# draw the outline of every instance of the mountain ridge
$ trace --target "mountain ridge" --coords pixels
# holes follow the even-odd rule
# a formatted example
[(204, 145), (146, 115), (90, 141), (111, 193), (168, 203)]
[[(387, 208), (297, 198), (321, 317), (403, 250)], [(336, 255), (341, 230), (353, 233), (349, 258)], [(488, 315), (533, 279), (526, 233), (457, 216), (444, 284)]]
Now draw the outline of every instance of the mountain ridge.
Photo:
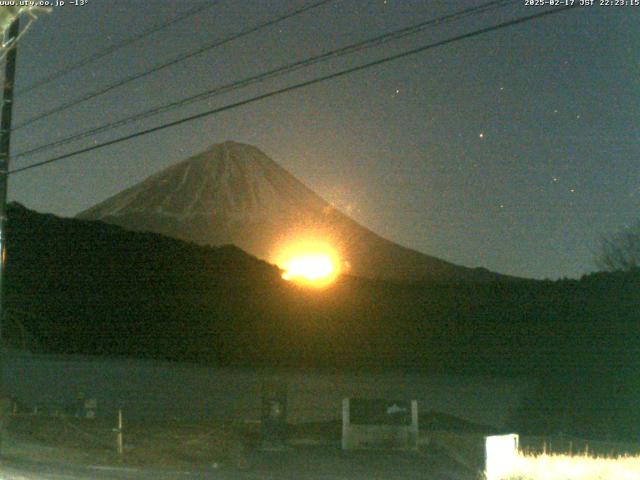
[(358, 276), (398, 281), (489, 281), (515, 278), (478, 268), (463, 267), (397, 244), (378, 235), (338, 210), (257, 148), (252, 146), (229, 141), (209, 147), (204, 151), (168, 167), (77, 215), (79, 219), (104, 221), (135, 231), (150, 231), (204, 245), (234, 244), (251, 254), (275, 264), (278, 250), (293, 238), (318, 238), (335, 247), (349, 266), (349, 273)]

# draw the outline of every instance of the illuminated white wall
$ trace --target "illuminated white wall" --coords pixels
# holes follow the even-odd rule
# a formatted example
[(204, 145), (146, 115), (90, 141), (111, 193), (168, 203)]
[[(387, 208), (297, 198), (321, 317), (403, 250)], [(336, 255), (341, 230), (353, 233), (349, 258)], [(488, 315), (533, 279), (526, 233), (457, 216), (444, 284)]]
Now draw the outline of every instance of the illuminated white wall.
[(489, 436), (485, 438), (485, 474), (487, 480), (500, 480), (508, 478), (513, 471), (517, 464), (519, 437), (516, 433), (504, 435)]

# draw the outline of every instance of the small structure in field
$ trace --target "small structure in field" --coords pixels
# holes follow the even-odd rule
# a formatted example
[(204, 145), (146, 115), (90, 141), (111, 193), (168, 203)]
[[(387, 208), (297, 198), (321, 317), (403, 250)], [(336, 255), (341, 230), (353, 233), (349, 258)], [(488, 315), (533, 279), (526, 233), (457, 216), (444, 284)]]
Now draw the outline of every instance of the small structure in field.
[(342, 406), (342, 450), (365, 448), (418, 449), (418, 404), (416, 400), (408, 401), (395, 401), (380, 399), (374, 399), (344, 398)]

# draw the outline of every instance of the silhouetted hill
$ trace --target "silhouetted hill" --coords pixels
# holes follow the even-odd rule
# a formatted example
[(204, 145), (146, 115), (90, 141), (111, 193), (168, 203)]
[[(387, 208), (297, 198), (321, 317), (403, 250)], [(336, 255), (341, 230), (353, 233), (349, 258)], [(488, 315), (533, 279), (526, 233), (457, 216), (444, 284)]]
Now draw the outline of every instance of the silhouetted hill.
[(127, 354), (230, 363), (278, 363), (295, 365), (408, 366), (433, 370), (448, 369), (467, 371), (498, 369), (503, 372), (525, 372), (554, 369), (582, 363), (600, 350), (599, 358), (629, 345), (629, 335), (637, 326), (640, 283), (638, 274), (595, 274), (581, 280), (552, 282), (424, 283), (404, 285), (344, 276), (327, 290), (309, 290), (282, 280), (278, 269), (231, 246), (215, 248), (195, 245), (155, 234), (130, 232), (104, 223), (61, 218), (36, 213), (14, 204), (9, 211), (8, 303), (12, 315), (18, 315), (43, 349), (62, 352)]

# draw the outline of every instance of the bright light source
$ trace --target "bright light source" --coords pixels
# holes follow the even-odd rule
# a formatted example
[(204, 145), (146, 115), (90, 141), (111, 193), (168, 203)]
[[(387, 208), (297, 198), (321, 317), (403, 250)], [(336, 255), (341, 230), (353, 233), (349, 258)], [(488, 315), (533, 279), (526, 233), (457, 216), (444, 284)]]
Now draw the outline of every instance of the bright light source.
[(282, 249), (275, 261), (284, 271), (282, 278), (286, 280), (296, 282), (315, 287), (323, 287), (333, 282), (341, 272), (341, 263), (335, 250), (322, 242), (306, 240), (308, 241), (293, 242)]
[(282, 277), (287, 280), (292, 280), (298, 277), (311, 282), (322, 280), (333, 275), (334, 271), (334, 266), (329, 256), (324, 254), (311, 254), (293, 258), (285, 265), (285, 272)]

